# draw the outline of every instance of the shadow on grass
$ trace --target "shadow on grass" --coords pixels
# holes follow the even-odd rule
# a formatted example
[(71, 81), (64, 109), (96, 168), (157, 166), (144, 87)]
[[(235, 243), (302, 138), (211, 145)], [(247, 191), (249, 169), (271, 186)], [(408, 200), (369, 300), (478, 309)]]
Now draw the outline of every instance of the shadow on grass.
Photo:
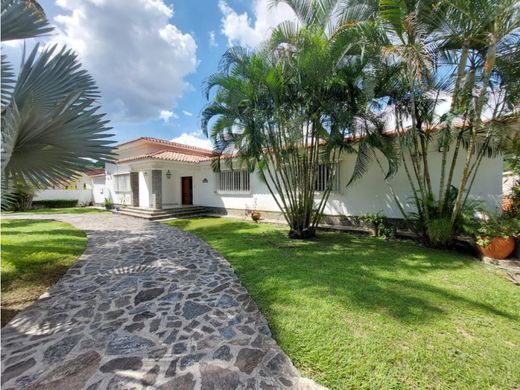
[(15, 228), (8, 231), (2, 230), (2, 235), (7, 237), (10, 236), (14, 236), (20, 234), (27, 236), (36, 235), (34, 236), (39, 236), (43, 235), (48, 236), (59, 236), (80, 237), (84, 237), (85, 235), (83, 232), (76, 229), (54, 229), (47, 231), (32, 231), (34, 232), (29, 231), (19, 230)]
[(52, 220), (27, 220), (8, 220), (2, 221), (2, 283), (1, 287), (2, 295), (2, 326), (10, 320), (16, 313), (36, 299), (47, 288), (58, 281), (86, 248), (87, 240), (85, 233), (65, 223)]
[(3, 212), (6, 214), (43, 214), (41, 215), (50, 214), (87, 214), (91, 213), (95, 214), (104, 213), (109, 213), (109, 211), (101, 209), (85, 207), (74, 207), (70, 208), (47, 208), (33, 209), (21, 211), (13, 211)]

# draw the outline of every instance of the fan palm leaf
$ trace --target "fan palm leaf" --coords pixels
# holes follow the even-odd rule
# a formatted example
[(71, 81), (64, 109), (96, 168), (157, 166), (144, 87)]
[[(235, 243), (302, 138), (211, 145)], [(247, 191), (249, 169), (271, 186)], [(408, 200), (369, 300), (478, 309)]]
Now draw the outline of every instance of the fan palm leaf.
[(19, 39), (33, 38), (50, 32), (54, 29), (49, 25), (42, 8), (36, 1), (26, 0), (1, 0), (1, 41), (7, 41)]
[[(10, 181), (20, 179), (31, 183), (36, 186), (47, 186), (70, 178), (87, 165), (92, 160), (109, 161), (113, 158), (108, 123), (104, 114), (99, 113), (99, 107), (96, 102), (100, 95), (93, 79), (82, 67), (73, 51), (64, 48), (58, 51), (56, 46), (40, 50), (37, 44), (23, 62), (13, 85), (13, 72), (2, 57), (2, 155), (1, 166), (4, 185)], [(41, 34), (46, 23), (44, 16), (32, 2), (24, 1), (5, 1), (6, 7), (2, 12), (2, 34), (5, 28), (10, 28), (12, 15), (18, 13), (22, 14), (21, 21), (32, 20), (27, 26), (20, 26), (7, 31), (7, 37), (27, 37)]]

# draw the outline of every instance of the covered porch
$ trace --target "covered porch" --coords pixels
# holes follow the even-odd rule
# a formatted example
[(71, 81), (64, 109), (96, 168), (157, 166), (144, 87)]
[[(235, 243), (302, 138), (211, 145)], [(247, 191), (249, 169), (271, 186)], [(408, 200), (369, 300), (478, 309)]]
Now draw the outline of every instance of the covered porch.
[(129, 199), (125, 202), (127, 206), (140, 209), (149, 210), (155, 210), (178, 209), (186, 208), (194, 205), (194, 183), (197, 172), (197, 167), (182, 164), (158, 162), (148, 163), (140, 162), (142, 163), (130, 164), (129, 181)]

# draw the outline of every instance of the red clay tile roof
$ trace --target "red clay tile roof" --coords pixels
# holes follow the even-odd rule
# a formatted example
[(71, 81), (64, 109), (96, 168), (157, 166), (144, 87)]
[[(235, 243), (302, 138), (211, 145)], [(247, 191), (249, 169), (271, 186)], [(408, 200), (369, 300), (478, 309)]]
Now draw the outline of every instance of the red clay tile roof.
[(91, 177), (105, 175), (105, 169), (103, 168), (92, 168), (94, 169), (89, 169), (85, 171), (81, 172), (88, 176)]
[(151, 137), (141, 137), (136, 139), (119, 144), (117, 147), (122, 147), (120, 146), (140, 141), (143, 141), (157, 144), (161, 144), (172, 148), (178, 149), (182, 151), (187, 154), (196, 154), (210, 157), (213, 155), (213, 151), (211, 150), (193, 146), (170, 141)]
[(152, 159), (183, 162), (197, 163), (210, 160), (212, 156), (203, 156), (191, 154), (181, 153), (174, 151), (165, 149), (167, 150), (161, 150), (157, 152), (150, 153), (126, 158), (118, 160), (117, 162), (120, 163), (131, 161), (146, 159)]

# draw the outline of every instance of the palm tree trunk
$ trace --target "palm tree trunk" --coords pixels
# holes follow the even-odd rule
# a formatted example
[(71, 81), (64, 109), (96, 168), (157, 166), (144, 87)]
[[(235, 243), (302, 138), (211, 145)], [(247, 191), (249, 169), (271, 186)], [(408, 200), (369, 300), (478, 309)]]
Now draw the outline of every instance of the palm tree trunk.
[(433, 193), (429, 168), (428, 159), (428, 148), (429, 144), (427, 143), (425, 139), (425, 134), (424, 136), (420, 134), (419, 136), (420, 138), (422, 155), (423, 163), (423, 176), (424, 178), (427, 191), (431, 194)]
[[(461, 84), (464, 77), (469, 51), (469, 45), (467, 41), (464, 41), (462, 48), (460, 61), (459, 61), (452, 99), (450, 111), (452, 114), (458, 106), (459, 94)], [(450, 148), (449, 141), (452, 138), (445, 135), (442, 145), (443, 148), (442, 153), (441, 172), (439, 188), (438, 203), (439, 215), (443, 213), (445, 189), (446, 169), (448, 152)], [(451, 123), (449, 123), (446, 131), (451, 133)]]
[(487, 97), (487, 90), (492, 71), (494, 67), (496, 59), (496, 42), (495, 38), (492, 34), (490, 37), (490, 43), (487, 50), (481, 91), (477, 100), (472, 122), (471, 136), (460, 185), (451, 218), (451, 222), (454, 223), (461, 209), (464, 193), (469, 176), (470, 170), (471, 160), (474, 156), (478, 131), (479, 131), (482, 125), (482, 112), (486, 97)]

